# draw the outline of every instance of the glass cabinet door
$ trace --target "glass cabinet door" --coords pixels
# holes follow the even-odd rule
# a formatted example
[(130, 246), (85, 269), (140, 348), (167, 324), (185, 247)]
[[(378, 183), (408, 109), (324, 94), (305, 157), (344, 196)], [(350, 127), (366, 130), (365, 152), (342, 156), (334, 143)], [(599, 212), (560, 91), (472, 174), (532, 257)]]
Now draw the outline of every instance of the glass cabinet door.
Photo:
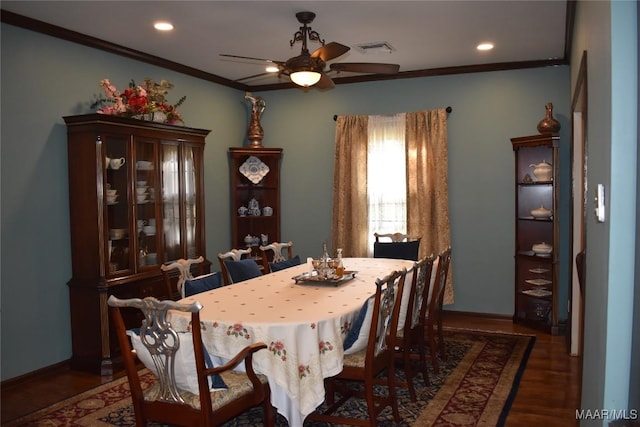
[(137, 264), (139, 269), (158, 265), (157, 226), (155, 204), (157, 187), (156, 178), (156, 144), (154, 140), (136, 139), (135, 152), (136, 160), (135, 171), (136, 175), (134, 201), (136, 220), (135, 225), (137, 241), (136, 240)]
[(203, 152), (202, 148), (185, 145), (183, 159), (183, 179), (185, 190), (185, 246), (187, 258), (194, 258), (200, 255), (197, 248), (201, 247), (200, 242), (200, 237), (196, 231), (200, 229), (197, 222), (199, 217), (198, 195), (203, 189), (198, 188), (201, 182), (201, 172), (196, 165), (201, 164)]
[(181, 230), (180, 226), (181, 222), (180, 189), (179, 156), (178, 146), (171, 144), (162, 144), (162, 151), (162, 214), (163, 220), (162, 229), (164, 241), (164, 257), (162, 261), (165, 262), (182, 258), (181, 244)]
[(132, 268), (131, 259), (132, 234), (130, 228), (130, 211), (128, 203), (128, 185), (129, 179), (128, 174), (129, 168), (127, 164), (128, 159), (128, 147), (129, 137), (117, 135), (103, 135), (105, 157), (104, 161), (105, 175), (104, 193), (103, 197), (106, 202), (106, 220), (108, 233), (106, 253), (108, 257), (108, 275), (112, 276), (126, 274)]

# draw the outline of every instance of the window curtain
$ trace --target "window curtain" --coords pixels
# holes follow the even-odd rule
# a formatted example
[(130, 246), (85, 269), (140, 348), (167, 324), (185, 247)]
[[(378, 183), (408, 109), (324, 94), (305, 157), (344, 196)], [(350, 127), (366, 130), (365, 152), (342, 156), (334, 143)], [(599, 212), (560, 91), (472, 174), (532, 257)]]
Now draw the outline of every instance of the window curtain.
[(336, 120), (333, 199), (332, 248), (343, 248), (343, 254), (347, 257), (367, 257), (368, 245), (367, 168), (368, 116), (339, 116)]
[[(447, 142), (447, 114), (445, 109), (406, 113), (407, 196), (407, 234), (422, 236), (420, 247), (420, 257), (438, 253), (451, 245), (448, 200), (448, 165)], [(452, 260), (447, 281), (444, 298), (444, 304), (454, 304)]]
[[(448, 200), (447, 118), (445, 109), (406, 113), (405, 132), (407, 204), (407, 234), (422, 236), (420, 256), (437, 253), (451, 245)], [(332, 248), (343, 248), (344, 257), (366, 257), (369, 251), (367, 185), (368, 116), (339, 116), (336, 121), (334, 183), (332, 233)], [(452, 272), (450, 269), (444, 299), (445, 304), (453, 304)]]

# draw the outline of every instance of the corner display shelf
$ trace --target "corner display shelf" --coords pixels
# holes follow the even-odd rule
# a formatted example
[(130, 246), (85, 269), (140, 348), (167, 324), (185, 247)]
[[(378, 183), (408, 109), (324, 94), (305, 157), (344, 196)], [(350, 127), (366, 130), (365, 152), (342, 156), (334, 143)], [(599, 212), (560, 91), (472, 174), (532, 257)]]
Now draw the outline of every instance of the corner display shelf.
[[(515, 156), (515, 307), (514, 322), (553, 334), (562, 333), (558, 319), (558, 253), (557, 246), (559, 242), (558, 165), (558, 147), (559, 137), (555, 134), (541, 134), (532, 136), (520, 137), (511, 139)], [(547, 174), (542, 172), (547, 168)]]
[[(72, 368), (112, 376), (119, 352), (112, 326), (109, 321), (107, 299), (112, 294), (119, 298), (169, 297), (164, 284), (160, 265), (168, 261), (205, 256), (203, 158), (206, 137), (210, 131), (98, 114), (65, 117), (68, 137), (70, 224), (71, 231), (72, 277), (69, 282), (72, 338)], [(126, 327), (139, 326), (140, 319), (131, 315), (125, 319)]]
[[(282, 148), (230, 147), (231, 201), (232, 235), (232, 248), (251, 248), (254, 259), (261, 265), (258, 247), (262, 243), (257, 240), (249, 242), (244, 239), (249, 235), (259, 240), (262, 235), (266, 235), (269, 242), (280, 241), (280, 165), (282, 154)], [(259, 210), (252, 210), (252, 199)], [(248, 209), (248, 212), (240, 211), (243, 207)]]

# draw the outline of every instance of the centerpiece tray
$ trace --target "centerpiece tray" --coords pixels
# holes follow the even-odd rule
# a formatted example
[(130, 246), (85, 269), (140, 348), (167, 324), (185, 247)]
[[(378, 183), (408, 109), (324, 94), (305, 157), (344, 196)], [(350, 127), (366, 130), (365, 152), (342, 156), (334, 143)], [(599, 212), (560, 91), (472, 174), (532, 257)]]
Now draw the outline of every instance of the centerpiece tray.
[(311, 273), (305, 273), (292, 277), (295, 283), (319, 285), (323, 285), (338, 286), (342, 284), (355, 278), (357, 271), (344, 271), (342, 278), (328, 279), (322, 278), (318, 276), (315, 272)]

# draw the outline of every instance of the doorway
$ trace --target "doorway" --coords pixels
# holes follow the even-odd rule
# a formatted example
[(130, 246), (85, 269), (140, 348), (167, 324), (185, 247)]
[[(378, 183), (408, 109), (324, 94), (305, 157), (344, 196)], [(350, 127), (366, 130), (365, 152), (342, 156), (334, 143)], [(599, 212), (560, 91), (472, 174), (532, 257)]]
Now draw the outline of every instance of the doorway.
[(586, 237), (587, 199), (588, 190), (587, 175), (587, 57), (586, 50), (582, 56), (577, 77), (572, 104), (572, 113), (571, 117), (572, 127), (571, 150), (572, 166), (572, 253), (570, 315), (570, 326), (568, 335), (570, 352), (571, 356), (582, 356), (584, 328), (584, 302), (585, 292), (584, 273), (585, 269), (582, 261), (586, 256)]

